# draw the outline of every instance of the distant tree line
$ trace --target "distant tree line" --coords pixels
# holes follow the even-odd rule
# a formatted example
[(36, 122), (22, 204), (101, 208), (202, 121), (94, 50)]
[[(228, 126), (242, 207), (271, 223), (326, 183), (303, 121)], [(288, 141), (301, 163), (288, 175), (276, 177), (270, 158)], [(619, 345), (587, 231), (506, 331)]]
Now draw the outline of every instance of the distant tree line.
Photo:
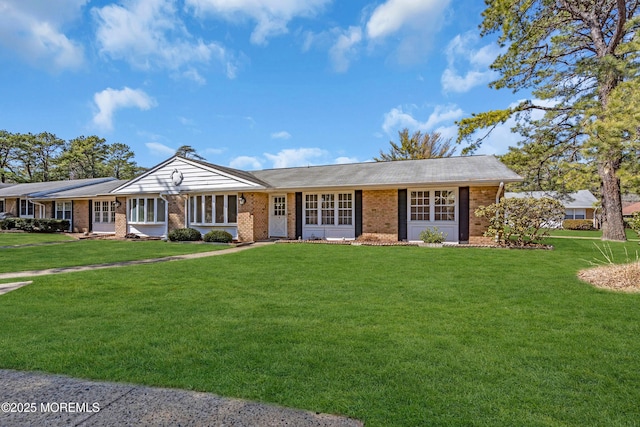
[(138, 175), (146, 169), (137, 165), (133, 159), (135, 155), (128, 145), (119, 142), (108, 144), (105, 139), (94, 135), (86, 137), (82, 136), (66, 141), (49, 132), (43, 132), (38, 134), (26, 133), (12, 133), (0, 129), (0, 183), (11, 183), (44, 182), (48, 181), (105, 177), (114, 177), (118, 179), (130, 179)]

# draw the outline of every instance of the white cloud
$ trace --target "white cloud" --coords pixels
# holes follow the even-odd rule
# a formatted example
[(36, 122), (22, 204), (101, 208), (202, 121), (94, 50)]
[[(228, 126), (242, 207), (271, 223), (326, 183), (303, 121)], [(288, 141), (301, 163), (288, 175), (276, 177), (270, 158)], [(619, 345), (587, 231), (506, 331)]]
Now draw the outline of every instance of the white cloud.
[(0, 43), (8, 49), (13, 50), (30, 62), (55, 70), (76, 69), (84, 64), (84, 50), (81, 44), (68, 38), (61, 29), (64, 25), (79, 18), (81, 11), (87, 0), (69, 0), (65, 2), (46, 2), (15, 0), (2, 0), (0, 4)]
[(337, 157), (334, 161), (334, 164), (346, 164), (357, 163), (360, 161), (356, 158), (354, 157), (350, 157), (342, 156), (341, 157)]
[(329, 153), (326, 151), (319, 148), (299, 148), (295, 149), (284, 149), (276, 154), (264, 153), (264, 155), (268, 160), (272, 162), (274, 168), (284, 168), (289, 167), (313, 165), (314, 163), (313, 159), (322, 159), (327, 157)]
[(185, 4), (195, 10), (197, 15), (209, 14), (229, 20), (234, 21), (249, 18), (257, 23), (251, 35), (251, 42), (260, 45), (266, 44), (268, 38), (289, 32), (287, 26), (290, 21), (297, 17), (313, 17), (332, 0), (186, 0)]
[(98, 109), (98, 111), (93, 118), (93, 122), (99, 127), (108, 130), (113, 129), (113, 115), (116, 110), (123, 108), (130, 108), (134, 107), (144, 111), (156, 106), (156, 102), (143, 91), (139, 89), (135, 90), (127, 87), (119, 90), (108, 88), (94, 95), (94, 101)]
[(203, 153), (209, 156), (213, 155), (213, 156), (222, 154), (223, 153), (227, 150), (223, 148), (207, 148), (205, 149), (204, 149)]
[(289, 132), (285, 131), (279, 131), (281, 132), (276, 132), (271, 134), (271, 139), (282, 139), (284, 140), (289, 139), (291, 138), (291, 134)]
[(335, 71), (340, 72), (346, 72), (348, 69), (352, 60), (357, 54), (357, 46), (362, 42), (362, 31), (360, 27), (351, 26), (348, 30), (341, 31), (336, 41), (328, 52)]
[[(486, 45), (479, 48), (475, 48), (479, 42), (479, 38), (477, 34), (473, 32), (469, 32), (464, 34), (455, 36), (449, 43), (445, 51), (448, 65), (441, 77), (441, 83), (444, 91), (462, 93), (466, 92), (476, 86), (488, 83), (497, 77), (497, 73), (489, 68), (490, 65), (500, 53), (499, 47), (494, 44)], [(463, 75), (459, 70), (461, 68), (466, 70)]]
[(431, 49), (433, 37), (440, 29), (444, 21), (444, 14), (451, 0), (388, 0), (375, 8), (366, 24), (366, 34), (369, 40), (375, 44), (394, 36), (398, 43), (396, 50), (397, 59), (404, 63), (410, 63), (422, 60), (427, 52)]
[(176, 149), (172, 148), (160, 143), (156, 142), (149, 142), (144, 144), (149, 150), (152, 155), (157, 156), (163, 157), (172, 156), (176, 153)]
[(262, 163), (260, 159), (256, 157), (246, 156), (240, 156), (235, 158), (230, 162), (229, 166), (236, 169), (247, 170), (255, 170), (262, 169)]
[(207, 65), (212, 61), (221, 63), (228, 78), (235, 78), (237, 68), (231, 55), (218, 43), (194, 39), (178, 16), (174, 0), (130, 0), (122, 5), (112, 4), (91, 10), (98, 25), (96, 37), (102, 53), (114, 59), (123, 59), (136, 68), (143, 69), (164, 68), (172, 70), (187, 68), (182, 75), (201, 84), (205, 83), (202, 75), (194, 68), (194, 64)]
[(463, 116), (463, 110), (454, 105), (448, 105), (446, 106), (436, 106), (433, 111), (429, 116), (426, 121), (421, 121), (417, 119), (409, 112), (405, 112), (401, 106), (392, 109), (384, 115), (384, 121), (382, 127), (385, 132), (389, 135), (396, 131), (407, 127), (410, 131), (430, 131), (434, 130), (436, 126), (442, 123), (452, 122)]

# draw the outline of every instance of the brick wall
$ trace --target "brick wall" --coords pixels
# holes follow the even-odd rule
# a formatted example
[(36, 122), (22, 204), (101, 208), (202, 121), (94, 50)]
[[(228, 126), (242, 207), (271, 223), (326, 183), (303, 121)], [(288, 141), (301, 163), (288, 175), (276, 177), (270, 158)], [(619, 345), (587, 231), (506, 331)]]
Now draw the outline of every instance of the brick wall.
[(10, 199), (5, 199), (5, 211), (10, 213), (17, 217), (18, 215), (19, 217), (19, 212), (18, 199), (12, 198)]
[(126, 198), (122, 197), (116, 199), (116, 201), (120, 202), (120, 206), (116, 208), (115, 217), (115, 233), (116, 237), (123, 237), (128, 233), (127, 226), (127, 213), (126, 215), (127, 205)]
[(263, 240), (268, 238), (269, 195), (261, 193), (243, 193), (247, 203), (243, 205), (239, 205), (238, 220), (238, 241), (245, 242)]
[(382, 239), (389, 240), (398, 240), (398, 190), (363, 190), (362, 197), (362, 204), (363, 234), (369, 236), (374, 235)]
[(72, 212), (73, 222), (72, 231), (78, 233), (85, 232), (89, 231), (89, 200), (77, 200), (73, 202), (73, 214)]
[(296, 213), (295, 198), (295, 193), (287, 193), (287, 234), (289, 239), (297, 239), (296, 232), (296, 218), (295, 211)]
[(496, 196), (499, 186), (491, 186), (489, 187), (470, 187), (469, 194), (470, 204), (469, 223), (470, 221), (469, 240), (469, 244), (486, 244), (491, 243), (495, 240), (490, 237), (485, 237), (484, 234), (489, 225), (488, 220), (483, 218), (476, 217), (475, 212), (476, 209), (481, 206), (487, 206), (496, 202)]
[(185, 203), (187, 199), (187, 195), (174, 195), (170, 196), (165, 196), (168, 201), (168, 232), (177, 229), (184, 228), (186, 227), (185, 220)]

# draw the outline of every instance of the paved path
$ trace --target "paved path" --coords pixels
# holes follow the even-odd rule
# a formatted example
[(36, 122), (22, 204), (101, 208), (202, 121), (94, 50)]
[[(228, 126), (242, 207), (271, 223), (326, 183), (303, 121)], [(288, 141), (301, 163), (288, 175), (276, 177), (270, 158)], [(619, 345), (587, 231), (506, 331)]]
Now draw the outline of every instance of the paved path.
[(170, 256), (166, 257), (150, 259), (129, 261), (100, 264), (81, 266), (64, 267), (41, 270), (37, 270), (16, 272), (0, 273), (0, 280), (5, 279), (10, 279), (42, 276), (46, 275), (85, 271), (121, 267), (136, 265), (192, 259), (222, 255), (241, 251), (266, 245), (273, 244), (273, 242), (257, 242), (255, 243), (238, 246), (232, 248), (206, 252)]
[(237, 426), (257, 427), (266, 426), (290, 426), (363, 427), (362, 422), (344, 417), (292, 409), (235, 399), (222, 398), (214, 394), (172, 389), (156, 388), (127, 384), (90, 381), (71, 378), (65, 376), (7, 370), (0, 370), (0, 425), (4, 427), (37, 426), (82, 426)]

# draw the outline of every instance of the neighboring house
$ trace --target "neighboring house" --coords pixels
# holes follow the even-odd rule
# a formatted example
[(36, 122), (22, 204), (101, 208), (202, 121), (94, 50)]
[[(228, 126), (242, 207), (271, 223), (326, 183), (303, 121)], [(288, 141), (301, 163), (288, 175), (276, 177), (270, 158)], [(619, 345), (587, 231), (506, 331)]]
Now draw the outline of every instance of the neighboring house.
[(557, 199), (565, 206), (565, 219), (587, 219), (593, 221), (594, 228), (598, 228), (597, 214), (596, 214), (598, 199), (588, 190), (580, 190), (576, 192), (563, 195), (557, 192), (549, 191), (513, 192), (507, 192), (505, 195), (506, 198), (522, 198), (529, 197), (538, 198), (548, 197)]
[[(45, 218), (68, 219), (71, 224), (71, 231), (79, 232), (90, 231), (101, 233), (115, 233), (115, 217), (110, 213), (116, 210), (112, 206), (115, 202), (115, 196), (111, 195), (110, 191), (125, 182), (108, 177), (101, 178), (17, 184), (0, 189), (0, 197), (4, 210), (22, 218)], [(105, 227), (105, 219), (111, 224)], [(105, 210), (109, 213), (104, 215)]]
[(18, 216), (70, 219), (75, 232), (113, 233), (121, 237), (131, 233), (146, 236), (166, 237), (171, 230), (186, 227), (196, 228), (203, 233), (216, 229), (228, 231), (238, 242), (254, 241), (272, 238), (303, 239), (354, 239), (360, 237), (400, 241), (418, 241), (421, 230), (436, 227), (447, 234), (447, 241), (476, 243), (487, 240), (483, 235), (488, 225), (487, 220), (474, 217), (474, 212), (478, 207), (494, 203), (502, 197), (504, 184), (523, 180), (493, 156), (475, 156), (273, 169), (248, 172), (181, 157), (174, 156), (128, 182), (109, 178), (14, 185), (0, 190), (0, 199), (5, 201), (7, 210)]
[(640, 202), (637, 202), (623, 207), (623, 217), (632, 217), (635, 213), (640, 212)]

